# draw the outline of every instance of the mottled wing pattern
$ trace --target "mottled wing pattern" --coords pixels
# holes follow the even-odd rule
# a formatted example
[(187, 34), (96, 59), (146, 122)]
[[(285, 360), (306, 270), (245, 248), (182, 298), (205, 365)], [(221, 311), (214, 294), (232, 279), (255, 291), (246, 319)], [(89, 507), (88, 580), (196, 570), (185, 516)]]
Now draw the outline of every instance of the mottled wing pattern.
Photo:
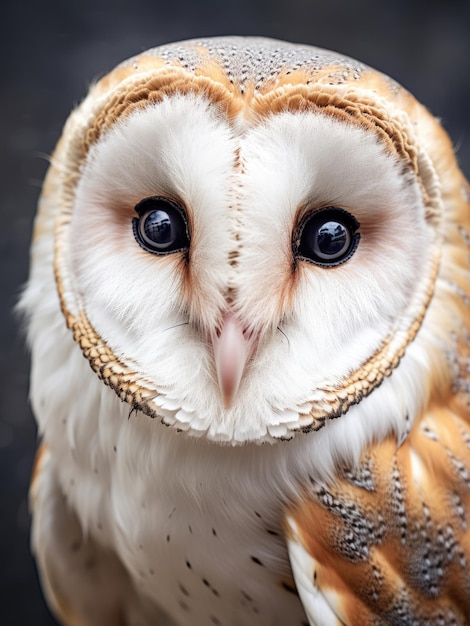
[(292, 565), (299, 592), (312, 624), (360, 626), (429, 624), (446, 626), (470, 624), (470, 531), (468, 526), (470, 511), (470, 424), (453, 410), (435, 406), (413, 428), (409, 436), (400, 447), (390, 438), (365, 450), (359, 466), (353, 470), (344, 469), (335, 483), (327, 488), (313, 481), (307, 497), (290, 513), (288, 532)]

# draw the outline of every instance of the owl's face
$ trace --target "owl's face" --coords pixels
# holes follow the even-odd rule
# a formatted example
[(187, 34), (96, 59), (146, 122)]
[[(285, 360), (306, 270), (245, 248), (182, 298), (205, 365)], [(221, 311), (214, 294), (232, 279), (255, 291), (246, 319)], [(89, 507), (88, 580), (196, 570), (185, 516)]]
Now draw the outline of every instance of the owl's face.
[[(134, 407), (180, 429), (215, 440), (237, 443), (291, 436), (296, 431), (319, 427), (327, 417), (336, 417), (367, 398), (393, 372), (418, 331), (432, 292), (437, 224), (437, 201), (430, 164), (415, 146), (412, 126), (406, 117), (362, 85), (330, 79), (328, 83), (280, 75), (261, 86), (234, 86), (215, 59), (197, 72), (156, 56), (142, 57), (142, 71), (120, 68), (125, 75), (96, 88), (103, 92), (85, 102), (69, 123), (72, 135), (63, 180), (61, 216), (56, 229), (56, 274), (62, 307), (77, 340), (99, 376)], [(272, 43), (259, 44), (267, 57)]]

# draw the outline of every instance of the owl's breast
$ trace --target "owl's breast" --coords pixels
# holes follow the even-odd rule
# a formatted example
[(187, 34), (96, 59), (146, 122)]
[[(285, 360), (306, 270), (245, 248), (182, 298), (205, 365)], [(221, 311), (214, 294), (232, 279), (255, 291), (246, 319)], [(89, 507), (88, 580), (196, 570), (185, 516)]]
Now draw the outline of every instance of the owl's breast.
[(300, 625), (306, 623), (304, 612), (297, 594), (290, 569), (277, 507), (267, 499), (256, 502), (244, 487), (234, 488), (231, 477), (220, 473), (217, 478), (199, 471), (200, 485), (199, 492), (189, 495), (181, 487), (171, 481), (160, 484), (151, 480), (132, 493), (128, 493), (120, 505), (120, 528), (114, 527), (117, 553), (125, 560), (136, 586), (163, 608), (178, 624), (205, 625), (209, 624), (258, 625)]
[[(295, 487), (289, 460), (303, 440), (264, 446), (227, 447), (177, 434), (172, 430), (140, 413), (132, 413), (93, 373), (67, 334), (61, 367), (57, 369), (45, 357), (42, 372), (47, 383), (58, 390), (38, 412), (48, 411), (43, 423), (53, 469), (68, 503), (78, 516), (81, 526), (94, 541), (117, 554), (131, 576), (139, 597), (150, 598), (180, 625), (205, 626), (209, 624), (256, 625), (305, 625), (305, 616), (293, 582), (282, 526), (284, 504)], [(86, 385), (66, 389), (59, 383), (66, 376), (84, 377)]]
[[(267, 471), (274, 456), (268, 447), (266, 456), (258, 449), (223, 448), (207, 443), (179, 438), (176, 445), (172, 431), (141, 416), (132, 416), (113, 431), (112, 458), (95, 450), (94, 466), (78, 465), (71, 457), (61, 471), (61, 476), (75, 475), (74, 486), (65, 478), (68, 497), (75, 499), (74, 508), (87, 518), (81, 521), (97, 539), (112, 548), (124, 563), (140, 593), (152, 599), (179, 624), (197, 625), (218, 624), (274, 626), (306, 624), (305, 617), (291, 573), (282, 526), (283, 502), (273, 484), (277, 479), (273, 474), (272, 483), (261, 469), (264, 463)], [(160, 431), (158, 440), (153, 435), (149, 426)], [(101, 416), (109, 424), (116, 416)], [(261, 464), (256, 462), (256, 453), (260, 453)], [(91, 509), (89, 502), (101, 503)], [(94, 448), (93, 437), (88, 447)]]

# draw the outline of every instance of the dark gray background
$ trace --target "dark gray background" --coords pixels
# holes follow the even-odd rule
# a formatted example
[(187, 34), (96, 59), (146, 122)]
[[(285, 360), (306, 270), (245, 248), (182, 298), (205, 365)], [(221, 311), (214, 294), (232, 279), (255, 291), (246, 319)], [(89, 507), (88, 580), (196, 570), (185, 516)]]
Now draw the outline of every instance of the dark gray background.
[(43, 626), (55, 624), (43, 603), (29, 549), (29, 521), (26, 497), (37, 434), (27, 400), (28, 359), (11, 312), (20, 287), (27, 277), (28, 248), (37, 197), (47, 165), (45, 157), (51, 153), (70, 109), (82, 99), (91, 80), (102, 75), (127, 56), (165, 42), (206, 35), (259, 34), (331, 48), (357, 58), (395, 77), (441, 118), (455, 143), (463, 171), (470, 175), (470, 1), (418, 2), (407, 0), (321, 0), (240, 0), (236, 2), (119, 0), (100, 2), (96, 0), (59, 0), (31, 1), (11, 0), (3, 4), (1, 50), (3, 82), (0, 123), (4, 146), (1, 152), (1, 204), (2, 228), (0, 234), (1, 282), (0, 371), (0, 458), (1, 534), (0, 625)]

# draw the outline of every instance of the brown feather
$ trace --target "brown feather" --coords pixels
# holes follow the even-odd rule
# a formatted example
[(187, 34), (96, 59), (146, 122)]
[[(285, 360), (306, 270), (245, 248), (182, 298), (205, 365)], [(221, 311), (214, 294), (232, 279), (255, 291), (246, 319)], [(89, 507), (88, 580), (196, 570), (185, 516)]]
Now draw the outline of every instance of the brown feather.
[(347, 625), (395, 624), (400, 615), (414, 623), (451, 624), (467, 624), (470, 613), (470, 431), (468, 413), (463, 416), (441, 406), (432, 406), (414, 426), (408, 438), (399, 448), (392, 437), (365, 450), (358, 468), (342, 470), (336, 482), (328, 488), (315, 485), (293, 514), (304, 546), (318, 563), (317, 584), (321, 590), (332, 589), (341, 599), (341, 609)]

